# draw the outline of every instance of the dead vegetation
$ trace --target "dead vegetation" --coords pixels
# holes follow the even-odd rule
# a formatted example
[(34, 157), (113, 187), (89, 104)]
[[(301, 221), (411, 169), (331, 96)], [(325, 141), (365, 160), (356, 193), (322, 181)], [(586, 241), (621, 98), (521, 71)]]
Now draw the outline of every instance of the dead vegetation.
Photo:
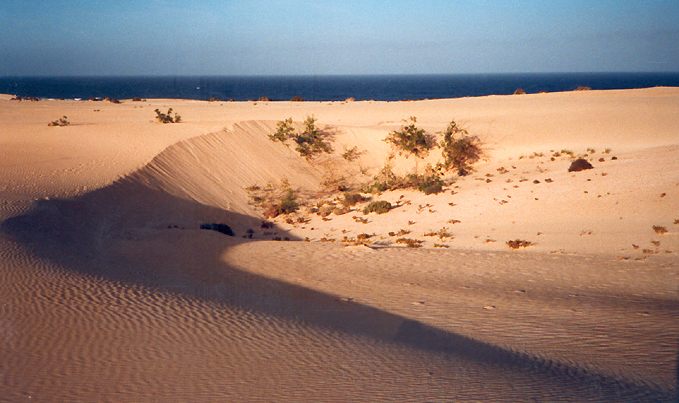
[(512, 240), (506, 241), (506, 244), (512, 249), (526, 248), (534, 245), (534, 243), (530, 241), (518, 239), (514, 239), (516, 240)]
[(69, 126), (71, 124), (67, 116), (66, 117), (65, 115), (60, 118), (49, 123), (48, 122), (48, 126), (52, 127), (56, 126), (59, 127)]

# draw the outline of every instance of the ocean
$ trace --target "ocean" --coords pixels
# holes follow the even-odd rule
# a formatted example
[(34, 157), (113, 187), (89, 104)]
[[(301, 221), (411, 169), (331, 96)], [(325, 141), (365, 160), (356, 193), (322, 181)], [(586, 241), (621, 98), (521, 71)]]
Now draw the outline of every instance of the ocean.
[(288, 100), (296, 96), (305, 100), (326, 101), (343, 100), (350, 97), (360, 100), (382, 100), (386, 101), (449, 98), (474, 96), (511, 94), (519, 87), (528, 93), (566, 91), (582, 86), (598, 89), (620, 89), (662, 86), (679, 86), (679, 73), (542, 73), (537, 74), (466, 74), (444, 75), (377, 75), (343, 76), (189, 76), (167, 77), (0, 77), (0, 93), (46, 98), (57, 98), (62, 99), (108, 97), (120, 99), (133, 98), (176, 98), (206, 100), (210, 99), (231, 100), (256, 100), (263, 96), (273, 100)]

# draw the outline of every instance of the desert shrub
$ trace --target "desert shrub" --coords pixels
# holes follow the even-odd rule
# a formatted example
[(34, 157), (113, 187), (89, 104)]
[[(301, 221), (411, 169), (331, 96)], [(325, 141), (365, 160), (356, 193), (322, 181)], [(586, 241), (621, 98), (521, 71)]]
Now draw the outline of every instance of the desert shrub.
[(345, 150), (342, 154), (342, 158), (349, 162), (352, 162), (358, 159), (363, 153), (364, 152), (359, 151), (358, 147), (354, 145), (354, 147)]
[(121, 104), (121, 101), (115, 98), (110, 97), (106, 97), (105, 96), (104, 101), (107, 101), (111, 103), (117, 104)]
[(422, 246), (423, 242), (422, 240), (413, 239), (409, 238), (400, 238), (396, 240), (396, 243), (401, 244), (403, 244), (410, 248), (419, 248)]
[(423, 129), (416, 127), (417, 118), (413, 116), (403, 122), (405, 122), (400, 129), (390, 132), (385, 140), (396, 148), (400, 154), (406, 156), (411, 155), (415, 156), (415, 171), (417, 174), (418, 159), (426, 157), (430, 151), (436, 146), (436, 141), (434, 137)]
[(443, 167), (448, 170), (456, 170), (459, 176), (464, 176), (468, 174), (472, 171), (472, 165), (480, 159), (482, 152), (479, 138), (475, 136), (469, 136), (467, 130), (462, 128), (453, 120), (443, 133), (443, 140), (441, 144), (443, 159), (444, 157)]
[(526, 94), (526, 91), (522, 88), (517, 88), (514, 92), (513, 94), (516, 95), (521, 95)]
[(293, 96), (291, 99), (292, 102), (301, 102), (305, 100), (300, 96)]
[(517, 239), (513, 240), (510, 240), (505, 243), (511, 248), (514, 249), (522, 248), (526, 248), (533, 245), (533, 242), (528, 241), (526, 240)]
[(61, 127), (70, 125), (70, 121), (68, 119), (65, 115), (60, 118), (49, 123), (48, 122), (48, 126), (59, 126)]
[(262, 96), (260, 97), (259, 97), (258, 101), (263, 102), (268, 102), (271, 100), (266, 96)]
[(131, 101), (135, 102), (139, 102), (146, 101), (139, 97), (135, 97), (131, 99), (133, 100)]
[(169, 108), (166, 114), (157, 109), (154, 110), (156, 114), (156, 120), (161, 123), (165, 124), (170, 123), (181, 123), (181, 116), (175, 112), (173, 114), (173, 109)]
[(587, 91), (592, 90), (592, 88), (588, 86), (579, 86), (575, 88), (575, 91)]
[(444, 182), (438, 175), (434, 174), (435, 175), (422, 175), (417, 177), (417, 186), (418, 190), (419, 190), (427, 195), (432, 194), (440, 193), (443, 189)]
[(373, 201), (366, 206), (363, 211), (364, 214), (368, 214), (372, 212), (379, 214), (383, 214), (389, 212), (392, 208), (391, 202), (383, 201)]
[(291, 118), (286, 119), (277, 123), (277, 127), (275, 132), (268, 136), (273, 141), (279, 141), (287, 145), (287, 140), (292, 140), (296, 145), (296, 151), (302, 156), (309, 159), (323, 153), (331, 153), (333, 150), (330, 141), (331, 134), (327, 131), (321, 130), (316, 127), (316, 119), (312, 116), (308, 116), (304, 122), (304, 129), (300, 132), (295, 132)]
[(652, 227), (655, 233), (662, 235), (668, 232), (669, 231), (665, 228), (667, 227), (654, 225)]
[(356, 205), (356, 204), (370, 200), (370, 199), (371, 198), (362, 196), (360, 193), (345, 193), (344, 196), (343, 205), (349, 207)]
[(289, 188), (285, 193), (285, 194), (281, 200), (279, 209), (282, 214), (287, 214), (295, 212), (299, 209), (299, 203), (297, 202), (295, 193)]

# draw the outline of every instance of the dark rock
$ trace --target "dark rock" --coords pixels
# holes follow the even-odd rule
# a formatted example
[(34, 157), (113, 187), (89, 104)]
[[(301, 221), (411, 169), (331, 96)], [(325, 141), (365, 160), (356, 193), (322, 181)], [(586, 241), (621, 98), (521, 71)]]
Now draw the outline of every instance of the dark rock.
[(576, 172), (584, 170), (593, 169), (593, 167), (587, 160), (580, 158), (572, 162), (569, 168), (568, 167), (568, 172)]

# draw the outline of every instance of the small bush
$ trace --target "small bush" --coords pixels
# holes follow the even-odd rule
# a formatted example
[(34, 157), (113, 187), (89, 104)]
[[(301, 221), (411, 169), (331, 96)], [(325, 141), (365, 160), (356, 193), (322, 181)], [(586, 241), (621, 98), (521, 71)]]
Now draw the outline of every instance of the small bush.
[(57, 126), (61, 127), (70, 125), (70, 121), (68, 119), (65, 115), (60, 118), (49, 123), (48, 122), (48, 126)]
[(323, 153), (331, 153), (333, 150), (330, 141), (331, 133), (316, 128), (316, 119), (312, 116), (305, 118), (303, 131), (299, 132), (294, 131), (292, 117), (278, 122), (276, 131), (268, 136), (273, 141), (278, 141), (287, 145), (287, 140), (292, 140), (296, 145), (296, 151), (302, 156), (308, 159), (312, 158)]
[(354, 145), (354, 147), (345, 150), (342, 154), (342, 158), (349, 162), (352, 162), (358, 159), (363, 153), (364, 152), (359, 151), (358, 147)]
[(516, 95), (521, 95), (526, 94), (526, 91), (522, 88), (517, 88), (514, 92), (513, 94)]
[(172, 123), (181, 123), (181, 116), (175, 112), (173, 114), (173, 109), (169, 108), (166, 114), (157, 109), (154, 110), (156, 114), (156, 120), (163, 124)]
[(421, 129), (416, 126), (417, 118), (413, 116), (403, 122), (405, 122), (400, 129), (389, 133), (385, 141), (393, 145), (398, 150), (400, 154), (411, 155), (415, 156), (415, 171), (417, 174), (417, 159), (426, 157), (430, 151), (437, 145), (434, 136)]
[(293, 96), (291, 99), (292, 102), (301, 102), (305, 100), (300, 96)]
[(437, 175), (423, 175), (417, 177), (418, 182), (417, 187), (420, 191), (427, 195), (440, 193), (443, 189), (444, 181)]
[(444, 158), (443, 167), (448, 170), (456, 170), (459, 176), (467, 176), (472, 170), (472, 165), (480, 159), (482, 152), (479, 138), (475, 136), (469, 136), (467, 130), (459, 127), (455, 121), (451, 121), (449, 125), (443, 133), (443, 140), (441, 145), (443, 158)]
[(396, 243), (401, 244), (403, 244), (410, 248), (419, 248), (422, 246), (423, 242), (422, 240), (413, 239), (409, 238), (400, 238), (396, 240)]
[(391, 202), (383, 201), (373, 201), (366, 206), (363, 211), (364, 214), (368, 214), (372, 212), (379, 214), (383, 214), (389, 212), (392, 208)]
[(509, 247), (513, 249), (526, 248), (530, 246), (534, 245), (534, 243), (529, 241), (518, 239), (514, 239), (516, 240), (510, 240), (505, 243), (509, 246)]
[(297, 202), (295, 193), (290, 189), (288, 189), (284, 196), (281, 200), (279, 209), (282, 214), (287, 214), (295, 212), (299, 209), (299, 203)]
[(667, 227), (654, 225), (652, 227), (655, 233), (662, 235), (668, 232), (669, 231), (665, 228)]
[(266, 96), (262, 96), (260, 97), (259, 97), (258, 101), (263, 102), (268, 102), (271, 100)]
[(575, 88), (575, 91), (587, 91), (592, 90), (592, 88), (588, 86), (579, 86)]
[(345, 193), (343, 202), (342, 202), (344, 206), (351, 207), (359, 203), (364, 202), (370, 200), (370, 199), (371, 198), (362, 196), (360, 193)]

